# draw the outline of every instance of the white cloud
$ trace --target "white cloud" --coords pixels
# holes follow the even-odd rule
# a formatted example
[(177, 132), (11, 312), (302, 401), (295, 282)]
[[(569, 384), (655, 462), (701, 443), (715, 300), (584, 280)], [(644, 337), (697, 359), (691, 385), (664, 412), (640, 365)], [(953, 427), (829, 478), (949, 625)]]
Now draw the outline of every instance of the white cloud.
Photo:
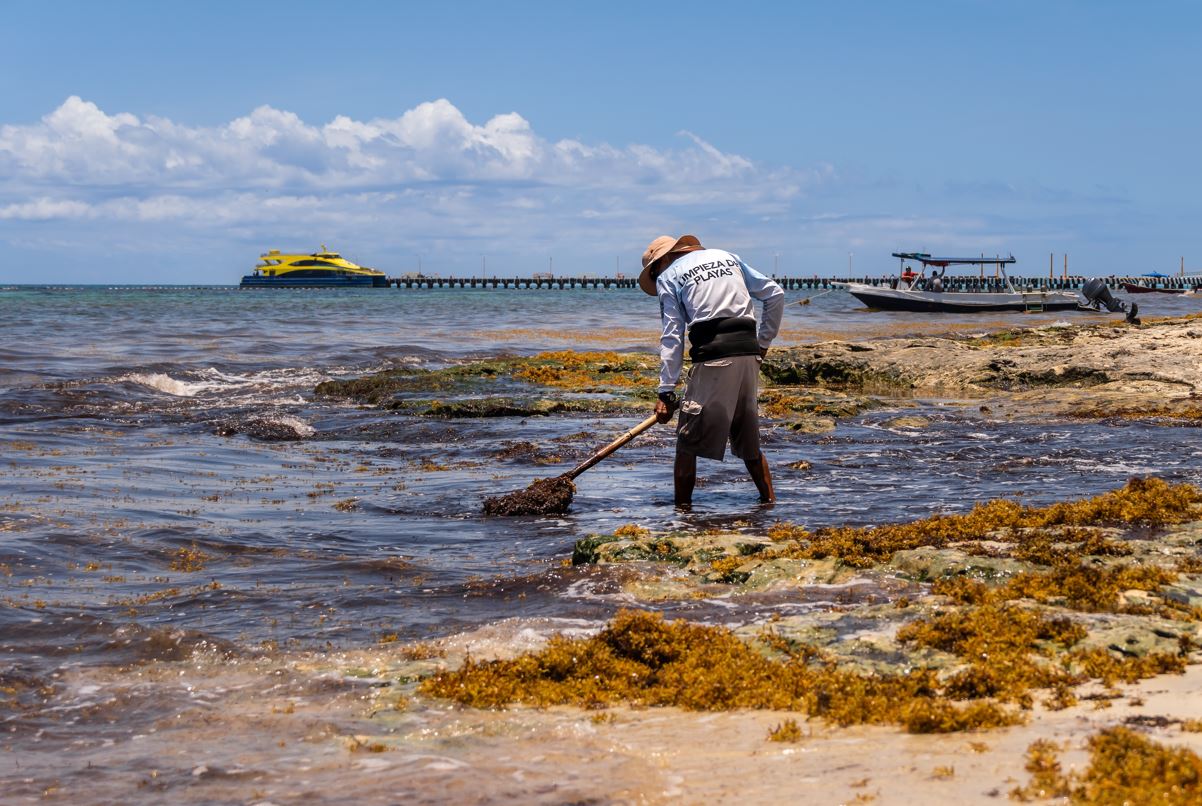
[(212, 280), (209, 249), (241, 254), (261, 248), (305, 249), (321, 243), (356, 252), (386, 268), (389, 254), (441, 256), (446, 264), (478, 262), (481, 254), (513, 256), (514, 263), (573, 253), (596, 253), (603, 271), (618, 253), (637, 255), (651, 237), (664, 232), (694, 231), (708, 241), (763, 251), (816, 249), (843, 256), (849, 245), (873, 244), (882, 253), (911, 243), (917, 233), (925, 244), (969, 242), (986, 248), (999, 238), (992, 221), (969, 215), (924, 215), (911, 197), (877, 215), (827, 214), (834, 200), (854, 208), (853, 195), (864, 191), (845, 181), (829, 162), (807, 166), (769, 165), (718, 148), (693, 131), (681, 131), (674, 147), (545, 139), (516, 111), (474, 124), (446, 98), (423, 103), (395, 117), (357, 120), (341, 114), (324, 123), (307, 122), (291, 112), (264, 105), (221, 126), (193, 126), (151, 115), (111, 114), (74, 95), (36, 123), (0, 125), (0, 240), (67, 251), (66, 243), (90, 253), (170, 246), (173, 265), (195, 267), (196, 276)]
[(152, 193), (184, 189), (220, 190), (286, 187), (319, 191), (427, 183), (490, 183), (517, 181), (567, 187), (618, 186), (656, 182), (688, 187), (724, 180), (744, 184), (760, 172), (748, 158), (720, 151), (692, 133), (682, 133), (689, 144), (680, 149), (657, 149), (636, 144), (623, 148), (570, 141), (550, 142), (538, 136), (519, 113), (500, 114), (480, 125), (473, 124), (446, 99), (421, 104), (396, 118), (357, 121), (341, 115), (321, 127), (308, 124), (293, 113), (264, 106), (217, 128), (191, 127), (160, 118), (107, 113), (74, 95), (37, 124), (0, 126), (0, 173), (12, 191), (26, 186), (59, 184), (63, 192), (137, 184)]
[(69, 200), (59, 200), (47, 198), (39, 198), (24, 202), (0, 206), (0, 220), (35, 221), (43, 221), (55, 219), (71, 219), (87, 217), (93, 212), (91, 206), (84, 202)]
[(106, 244), (172, 244), (177, 251), (236, 242), (296, 248), (321, 240), (410, 251), (479, 254), (543, 255), (587, 244), (611, 258), (615, 251), (640, 250), (658, 232), (696, 228), (696, 221), (719, 221), (723, 227), (786, 209), (809, 189), (830, 182), (821, 169), (766, 168), (743, 156), (723, 152), (692, 132), (683, 132), (674, 148), (545, 139), (516, 111), (474, 124), (446, 98), (420, 104), (397, 117), (356, 120), (342, 114), (318, 125), (288, 111), (264, 105), (221, 126), (195, 126), (151, 115), (111, 114), (74, 95), (38, 122), (0, 124), (0, 237), (11, 242), (78, 242), (80, 251)]

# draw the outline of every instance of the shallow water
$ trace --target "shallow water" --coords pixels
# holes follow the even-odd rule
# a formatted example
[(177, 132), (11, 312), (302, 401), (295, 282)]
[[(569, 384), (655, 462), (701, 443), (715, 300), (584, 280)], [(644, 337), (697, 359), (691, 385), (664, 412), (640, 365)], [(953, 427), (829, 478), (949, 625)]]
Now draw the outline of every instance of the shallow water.
[[(947, 401), (898, 401), (896, 409), (868, 412), (821, 436), (768, 424), (763, 441), (777, 479), (778, 505), (759, 507), (739, 462), (702, 463), (695, 511), (679, 514), (670, 503), (671, 430), (656, 428), (579, 478), (573, 510), (556, 518), (483, 518), (481, 500), (561, 472), (635, 423), (624, 418), (583, 416), (435, 421), (314, 399), (315, 383), (396, 366), (440, 366), (472, 357), (563, 348), (649, 350), (656, 338), (656, 304), (636, 291), (477, 291), (241, 292), (234, 290), (88, 288), (0, 290), (0, 672), (0, 747), (0, 788), (34, 797), (53, 782), (76, 795), (87, 777), (123, 792), (139, 757), (136, 742), (174, 714), (204, 712), (204, 697), (227, 700), (239, 686), (263, 689), (263, 663), (290, 670), (305, 652), (360, 650), (387, 636), (401, 642), (493, 631), (495, 645), (511, 645), (523, 635), (599, 624), (627, 601), (614, 571), (565, 567), (575, 540), (631, 522), (650, 527), (761, 529), (781, 519), (807, 525), (879, 523), (965, 509), (978, 499), (1016, 495), (1036, 504), (1117, 488), (1132, 474), (1202, 482), (1202, 448), (1193, 429), (1132, 423), (1018, 422)], [(1104, 320), (1097, 316), (930, 317), (867, 312), (841, 291), (787, 309), (783, 342)], [(823, 607), (876, 595), (871, 589), (814, 588), (803, 596), (674, 601), (659, 607), (695, 619), (740, 625), (775, 611)], [(532, 442), (563, 459), (558, 466), (494, 456), (514, 442)], [(54, 771), (64, 749), (100, 748), (91, 773)], [(1202, 302), (1169, 297), (1139, 301), (1145, 316), (1193, 312)], [(898, 412), (929, 418), (925, 428), (889, 427)], [(289, 671), (301, 689), (322, 678)], [(787, 467), (803, 458), (813, 464), (806, 472)]]

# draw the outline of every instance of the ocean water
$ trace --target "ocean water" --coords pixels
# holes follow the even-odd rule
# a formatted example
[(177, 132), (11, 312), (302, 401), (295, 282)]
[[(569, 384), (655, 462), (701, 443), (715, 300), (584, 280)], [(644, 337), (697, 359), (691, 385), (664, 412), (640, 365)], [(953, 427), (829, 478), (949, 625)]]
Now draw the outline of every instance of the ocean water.
[[(781, 520), (809, 525), (878, 523), (966, 509), (978, 500), (1012, 494), (1035, 503), (1102, 492), (1139, 473), (1202, 482), (1202, 450), (1195, 431), (1184, 427), (995, 419), (952, 401), (907, 401), (853, 418), (828, 434), (800, 434), (768, 421), (763, 437), (781, 499), (775, 507), (759, 507), (739, 462), (702, 463), (695, 510), (683, 515), (671, 506), (672, 431), (657, 427), (581, 477), (571, 513), (554, 518), (484, 519), (480, 501), (562, 471), (634, 423), (625, 418), (590, 416), (432, 420), (314, 398), (315, 384), (393, 367), (440, 367), (473, 358), (556, 349), (652, 350), (657, 338), (657, 305), (636, 290), (403, 290), (243, 292), (230, 288), (0, 288), (0, 748), (0, 790), (35, 799), (50, 787), (78, 793), (84, 780), (115, 798), (155, 800), (153, 787), (134, 798), (127, 787), (145, 765), (131, 743), (257, 677), (247, 669), (315, 653), (353, 653), (387, 638), (403, 642), (486, 634), (511, 645), (527, 633), (595, 627), (628, 602), (613, 572), (567, 566), (576, 539), (620, 526), (759, 529)], [(845, 293), (790, 293), (781, 343), (1104, 320), (1096, 315), (945, 317), (867, 312)], [(657, 605), (668, 614), (727, 624), (747, 623), (777, 610), (829, 606), (834, 592), (818, 589), (797, 599), (698, 600)], [(522, 440), (562, 455), (562, 468), (497, 458), (497, 450)], [(1145, 316), (1194, 312), (1202, 301), (1158, 296), (1139, 300)], [(897, 413), (920, 414), (932, 421), (925, 429), (890, 428)], [(172, 663), (207, 682), (184, 690)], [(803, 459), (813, 464), (804, 473), (787, 466)]]

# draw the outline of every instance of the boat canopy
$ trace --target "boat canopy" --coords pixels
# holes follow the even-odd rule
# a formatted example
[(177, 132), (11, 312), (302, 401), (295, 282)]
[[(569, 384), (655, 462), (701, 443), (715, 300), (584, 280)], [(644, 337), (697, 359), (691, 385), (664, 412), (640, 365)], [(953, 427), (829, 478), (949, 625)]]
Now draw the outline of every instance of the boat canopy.
[(1015, 263), (1016, 259), (1012, 255), (1006, 258), (966, 257), (934, 257), (928, 253), (890, 253), (895, 257), (905, 260), (912, 260), (920, 262), (925, 266), (932, 266), (944, 268), (950, 265), (1002, 265)]

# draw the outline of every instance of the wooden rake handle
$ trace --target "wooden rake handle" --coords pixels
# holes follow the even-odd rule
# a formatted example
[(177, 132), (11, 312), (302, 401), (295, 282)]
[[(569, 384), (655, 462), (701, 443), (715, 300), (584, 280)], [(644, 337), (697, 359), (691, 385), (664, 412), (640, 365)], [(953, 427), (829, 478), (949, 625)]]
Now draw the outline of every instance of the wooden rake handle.
[(639, 435), (647, 430), (657, 422), (657, 416), (654, 414), (627, 431), (610, 443), (597, 451), (572, 470), (563, 476), (569, 479), (574, 479), (579, 475), (616, 451)]

